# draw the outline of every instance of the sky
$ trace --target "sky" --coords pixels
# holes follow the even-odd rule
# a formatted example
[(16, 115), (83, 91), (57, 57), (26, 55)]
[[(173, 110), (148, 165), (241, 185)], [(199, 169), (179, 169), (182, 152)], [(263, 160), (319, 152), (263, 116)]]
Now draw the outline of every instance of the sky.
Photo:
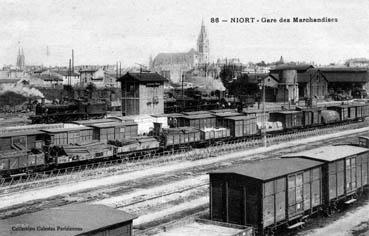
[[(282, 56), (287, 61), (303, 61), (324, 64), (332, 62), (341, 62), (349, 58), (369, 57), (369, 0), (298, 0), (189, 0), (185, 1), (173, 0), (22, 0), (0, 0), (0, 65), (15, 64), (18, 48), (23, 47), (27, 64), (62, 65), (67, 66), (73, 48), (75, 53), (75, 65), (88, 64), (114, 64), (120, 60), (123, 66), (132, 66), (136, 63), (147, 64), (150, 56), (154, 56), (161, 52), (184, 52), (196, 47), (196, 42), (200, 29), (202, 18), (206, 26), (210, 41), (210, 57), (212, 61), (218, 58), (240, 58), (241, 62), (276, 61)], [(261, 20), (262, 17), (279, 19), (297, 17), (303, 18), (307, 17), (318, 18), (326, 17), (339, 19), (337, 23), (257, 23), (249, 24), (243, 23), (235, 24), (229, 22), (231, 17), (254, 17)], [(213, 23), (209, 22), (213, 16), (228, 22)], [(49, 47), (49, 56), (45, 53)]]

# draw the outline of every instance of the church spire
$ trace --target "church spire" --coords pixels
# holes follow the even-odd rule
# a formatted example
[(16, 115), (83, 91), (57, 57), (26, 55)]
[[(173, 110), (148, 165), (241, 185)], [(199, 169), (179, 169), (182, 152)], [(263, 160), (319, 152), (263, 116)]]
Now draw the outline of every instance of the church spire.
[(201, 27), (197, 42), (197, 48), (199, 55), (199, 62), (200, 64), (204, 63), (208, 63), (209, 59), (209, 41), (206, 29), (203, 18), (202, 20)]

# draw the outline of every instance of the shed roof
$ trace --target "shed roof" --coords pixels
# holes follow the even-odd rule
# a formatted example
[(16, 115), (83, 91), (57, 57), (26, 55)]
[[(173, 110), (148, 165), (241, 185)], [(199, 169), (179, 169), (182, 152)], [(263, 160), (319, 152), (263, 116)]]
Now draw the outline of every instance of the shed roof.
[[(73, 204), (65, 206), (52, 208), (36, 212), (30, 214), (26, 214), (6, 219), (0, 221), (0, 235), (27, 235), (31, 236), (48, 235), (54, 235), (67, 236), (85, 233), (102, 228), (130, 221), (136, 218), (136, 217), (123, 211), (114, 209), (103, 205)], [(31, 227), (44, 226), (48, 227), (67, 226), (75, 228), (81, 228), (81, 230), (75, 231), (70, 231), (66, 230), (62, 231), (39, 231), (35, 230), (23, 231), (12, 231), (12, 226), (27, 226)]]
[(294, 157), (292, 158), (299, 157), (303, 157), (307, 158), (326, 162), (330, 162), (355, 155), (369, 151), (369, 149), (361, 147), (354, 146), (348, 145), (339, 145), (335, 146), (329, 145), (331, 146), (325, 146), (310, 150), (294, 153), (283, 156), (287, 158)]
[(274, 159), (258, 161), (251, 162), (237, 167), (229, 168), (222, 170), (218, 170), (209, 173), (212, 174), (218, 174), (231, 173), (258, 179), (263, 181), (275, 178), (280, 177), (300, 171), (318, 166), (322, 164), (322, 162), (313, 160), (298, 158), (293, 158), (289, 159)]
[(126, 79), (132, 79), (136, 80), (140, 82), (166, 82), (167, 80), (167, 79), (157, 73), (149, 72), (136, 73), (130, 72), (132, 73), (128, 72), (126, 74), (119, 78), (117, 80), (122, 82)]
[(49, 133), (56, 133), (65, 132), (74, 131), (83, 130), (92, 129), (91, 127), (81, 126), (77, 127), (63, 128), (46, 129), (41, 130), (41, 131)]

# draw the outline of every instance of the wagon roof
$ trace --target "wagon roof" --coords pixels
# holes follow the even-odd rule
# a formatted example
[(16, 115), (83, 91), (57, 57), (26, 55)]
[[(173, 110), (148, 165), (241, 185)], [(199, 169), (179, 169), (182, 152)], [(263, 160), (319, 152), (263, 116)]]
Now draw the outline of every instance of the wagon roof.
[(116, 127), (123, 126), (126, 124), (119, 122), (107, 122), (105, 123), (101, 123), (91, 124), (87, 124), (87, 126), (97, 128), (105, 128)]
[(81, 126), (77, 127), (63, 128), (46, 129), (40, 130), (47, 133), (56, 133), (72, 131), (85, 130), (93, 129), (91, 127)]
[(22, 131), (12, 131), (4, 133), (0, 133), (0, 138), (5, 137), (24, 136), (34, 135), (40, 134), (44, 133), (38, 130), (24, 130)]
[(229, 116), (231, 117), (226, 117), (223, 119), (234, 120), (245, 120), (256, 119), (256, 116)]
[[(0, 235), (8, 235), (12, 226), (23, 225), (35, 226), (41, 223), (45, 226), (73, 226), (83, 229), (77, 233), (81, 234), (121, 223), (130, 221), (136, 218), (136, 217), (123, 211), (114, 209), (103, 205), (73, 204), (65, 206), (52, 208), (32, 213), (9, 218), (0, 221)], [(27, 231), (27, 235), (50, 235), (50, 231)], [(58, 231), (56, 235), (76, 235), (76, 231), (71, 231), (66, 230), (62, 231)], [(25, 231), (13, 231), (14, 235), (25, 235)], [(97, 216), (100, 220), (95, 220)]]
[(198, 114), (194, 115), (188, 115), (183, 117), (183, 118), (190, 119), (195, 119), (210, 118), (214, 118), (216, 117), (212, 114)]
[(272, 112), (270, 113), (284, 114), (292, 114), (301, 113), (301, 111), (274, 111), (276, 112)]
[(258, 179), (263, 181), (283, 176), (300, 171), (318, 166), (322, 164), (322, 162), (313, 160), (297, 158), (292, 158), (290, 159), (275, 159), (251, 162), (237, 167), (229, 168), (222, 170), (218, 170), (209, 173), (212, 174), (218, 174), (231, 173), (253, 178)]
[(236, 116), (244, 116), (244, 114), (236, 112), (226, 112), (222, 113), (215, 113), (214, 116), (221, 117)]
[(361, 147), (354, 146), (348, 145), (339, 145), (335, 146), (329, 145), (331, 146), (325, 146), (310, 150), (294, 153), (283, 156), (287, 158), (303, 157), (307, 158), (326, 162), (330, 162), (347, 157), (355, 155), (369, 151), (369, 149)]

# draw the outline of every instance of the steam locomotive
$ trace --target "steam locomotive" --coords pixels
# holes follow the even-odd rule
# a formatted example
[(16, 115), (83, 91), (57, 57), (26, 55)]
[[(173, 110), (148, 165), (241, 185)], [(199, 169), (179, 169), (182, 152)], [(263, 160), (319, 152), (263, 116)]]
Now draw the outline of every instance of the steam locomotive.
[(74, 100), (61, 104), (45, 104), (43, 99), (42, 103), (37, 104), (35, 110), (35, 114), (29, 117), (33, 124), (48, 123), (53, 123), (66, 122), (78, 120), (90, 119), (103, 118), (107, 113), (107, 104), (104, 102), (94, 101), (90, 101)]

